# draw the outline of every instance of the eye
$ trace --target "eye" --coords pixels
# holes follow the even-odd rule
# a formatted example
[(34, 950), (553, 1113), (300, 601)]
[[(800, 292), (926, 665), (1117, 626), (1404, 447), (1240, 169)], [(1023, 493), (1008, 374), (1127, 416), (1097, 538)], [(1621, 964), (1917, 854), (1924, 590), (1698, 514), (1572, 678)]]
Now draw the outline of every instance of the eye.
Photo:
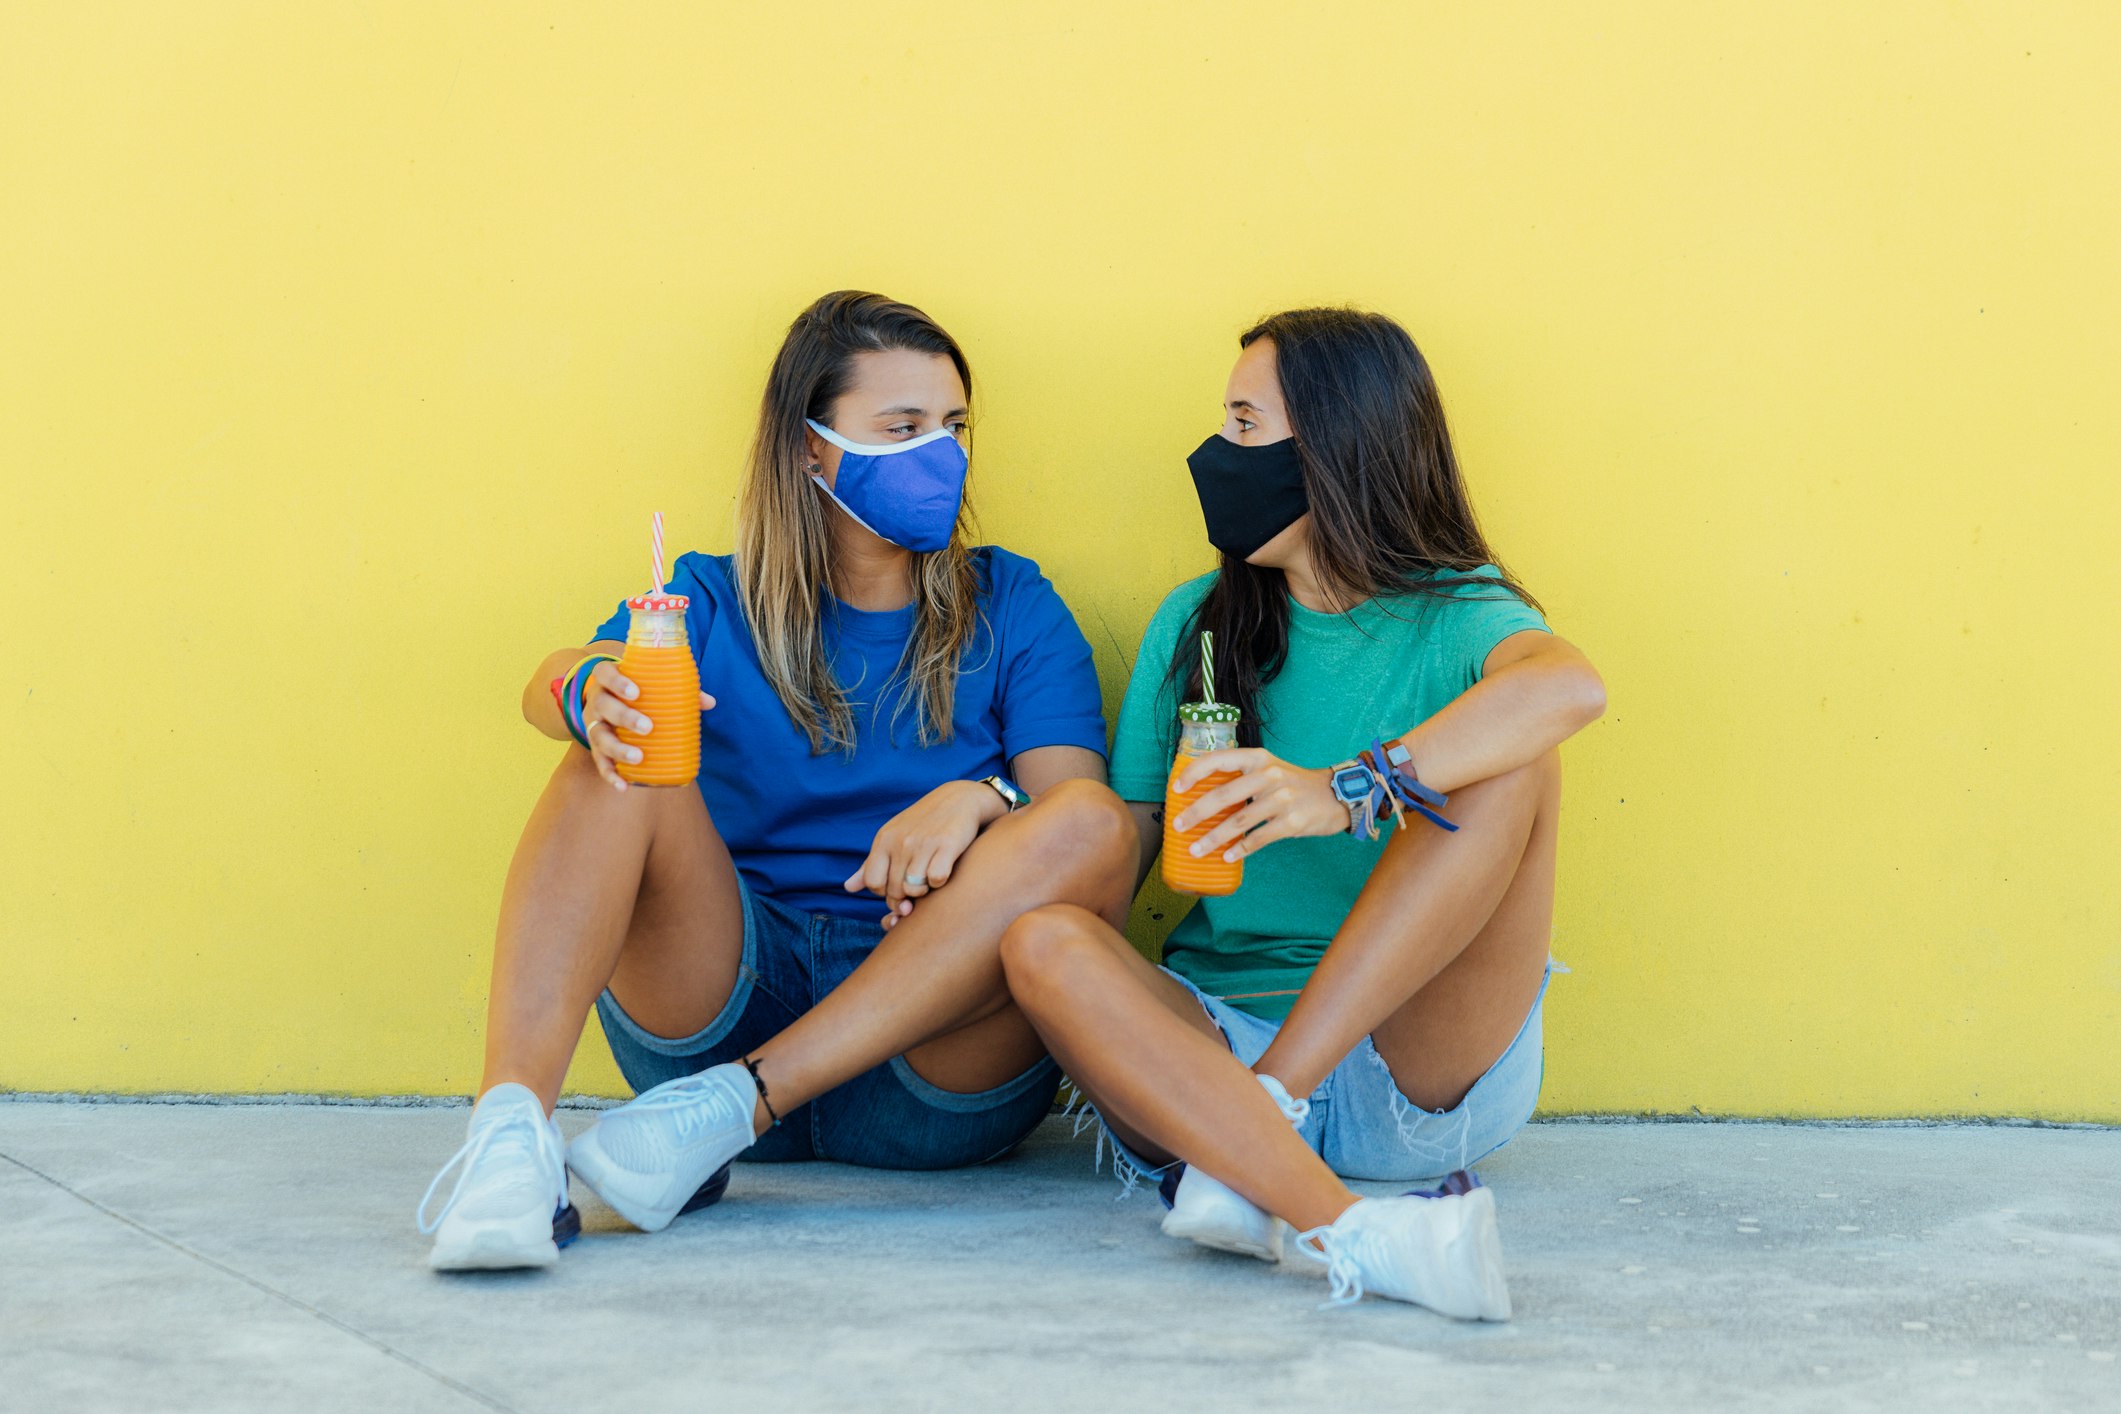
[(962, 421), (958, 421), (948, 424), (953, 436), (961, 440), (969, 434), (969, 423)]
[(1256, 428), (1256, 423), (1248, 419), (1240, 417), (1235, 420), (1238, 427), (1241, 432), (1248, 433)]
[(890, 435), (901, 438), (910, 437), (916, 429), (910, 422), (894, 425), (887, 429)]

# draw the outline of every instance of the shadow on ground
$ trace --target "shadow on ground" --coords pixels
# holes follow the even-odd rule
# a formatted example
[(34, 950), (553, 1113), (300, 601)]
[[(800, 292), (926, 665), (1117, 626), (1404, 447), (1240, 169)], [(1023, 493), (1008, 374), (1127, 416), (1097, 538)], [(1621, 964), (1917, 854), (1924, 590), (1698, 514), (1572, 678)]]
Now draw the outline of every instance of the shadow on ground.
[[(1083, 1140), (1051, 1121), (1016, 1155), (980, 1170), (940, 1175), (876, 1173), (824, 1165), (740, 1166), (725, 1203), (651, 1238), (629, 1230), (577, 1186), (587, 1231), (553, 1272), (444, 1278), (426, 1272), (411, 1208), (462, 1135), (464, 1110), (0, 1103), (0, 1408), (31, 1410), (768, 1410), (1459, 1409), (2121, 1409), (2121, 1132), (1990, 1127), (1823, 1128), (1746, 1125), (1539, 1123), (1481, 1168), (1499, 1196), (1518, 1320), (1502, 1327), (1465, 1326), (1387, 1301), (1321, 1312), (1322, 1280), (1161, 1238), (1153, 1194), (1118, 1201)], [(562, 1112), (571, 1133), (591, 1116)]]

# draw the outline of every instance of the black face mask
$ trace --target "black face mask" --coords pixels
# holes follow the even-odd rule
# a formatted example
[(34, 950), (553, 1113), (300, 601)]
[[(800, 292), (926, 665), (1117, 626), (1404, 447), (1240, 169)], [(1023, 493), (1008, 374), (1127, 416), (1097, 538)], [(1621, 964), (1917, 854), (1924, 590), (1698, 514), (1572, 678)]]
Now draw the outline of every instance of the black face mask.
[(1233, 558), (1247, 559), (1308, 512), (1309, 506), (1294, 437), (1263, 445), (1242, 445), (1213, 434), (1187, 458), (1204, 515), (1209, 542)]

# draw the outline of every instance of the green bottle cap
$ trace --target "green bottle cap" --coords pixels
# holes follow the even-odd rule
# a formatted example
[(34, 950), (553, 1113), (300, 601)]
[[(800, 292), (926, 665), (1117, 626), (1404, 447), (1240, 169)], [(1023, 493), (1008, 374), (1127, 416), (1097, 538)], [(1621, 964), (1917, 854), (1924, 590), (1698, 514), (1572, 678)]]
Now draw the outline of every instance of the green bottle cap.
[(1241, 711), (1237, 706), (1218, 702), (1190, 702), (1179, 705), (1178, 714), (1182, 721), (1190, 723), (1222, 723), (1237, 724), (1241, 719)]

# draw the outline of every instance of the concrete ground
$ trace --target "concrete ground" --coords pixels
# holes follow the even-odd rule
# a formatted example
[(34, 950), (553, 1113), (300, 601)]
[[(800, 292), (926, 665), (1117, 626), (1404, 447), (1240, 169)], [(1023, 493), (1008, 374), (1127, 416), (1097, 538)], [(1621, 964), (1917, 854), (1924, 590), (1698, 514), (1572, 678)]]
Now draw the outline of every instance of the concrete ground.
[(896, 1175), (820, 1165), (740, 1167), (725, 1203), (651, 1238), (631, 1231), (577, 1187), (587, 1232), (552, 1272), (445, 1278), (427, 1272), (411, 1211), (429, 1177), (460, 1141), (464, 1109), (59, 1103), (0, 1104), (0, 1410), (782, 1410), (1489, 1409), (2121, 1409), (2121, 1130), (1538, 1123), (1481, 1168), (1499, 1196), (1517, 1320), (1468, 1326), (1385, 1300), (1322, 1312), (1323, 1281), (1162, 1238), (1152, 1194), (1115, 1202), (1111, 1180), (1091, 1174), (1091, 1145), (1052, 1121), (1017, 1154), (982, 1171)]

